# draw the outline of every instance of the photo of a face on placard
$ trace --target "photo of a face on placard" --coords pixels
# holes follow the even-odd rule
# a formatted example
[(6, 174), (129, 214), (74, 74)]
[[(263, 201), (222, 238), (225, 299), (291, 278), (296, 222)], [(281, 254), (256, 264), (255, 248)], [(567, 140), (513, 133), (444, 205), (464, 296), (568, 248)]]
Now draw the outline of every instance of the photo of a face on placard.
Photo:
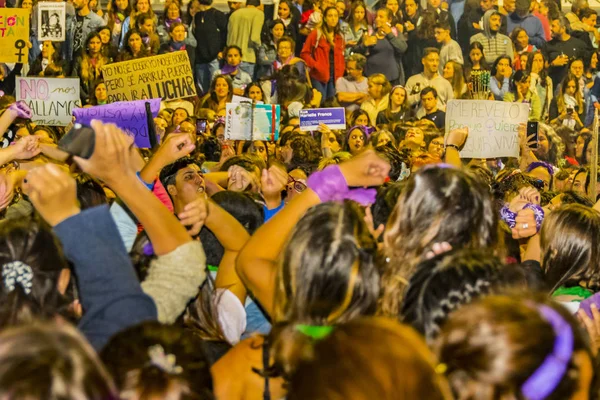
[(38, 5), (38, 40), (43, 41), (65, 41), (65, 22), (66, 18), (65, 9), (65, 3), (63, 2), (55, 3), (57, 2), (40, 2)]

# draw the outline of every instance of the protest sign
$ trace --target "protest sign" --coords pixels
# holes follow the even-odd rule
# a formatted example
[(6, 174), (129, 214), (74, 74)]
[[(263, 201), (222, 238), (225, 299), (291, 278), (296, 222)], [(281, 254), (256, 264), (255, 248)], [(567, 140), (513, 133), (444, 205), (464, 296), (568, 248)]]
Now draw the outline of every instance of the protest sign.
[(446, 133), (456, 128), (468, 127), (469, 132), (467, 141), (460, 154), (464, 158), (519, 157), (519, 144), (518, 129), (520, 124), (527, 122), (529, 115), (529, 104), (486, 100), (450, 100), (447, 104), (445, 125)]
[[(238, 103), (247, 102), (251, 103), (254, 102), (251, 98), (235, 95), (233, 95), (232, 98), (231, 102), (234, 103)], [(264, 102), (262, 101), (257, 101), (254, 103), (259, 104), (264, 104)]]
[(138, 148), (150, 148), (149, 130), (145, 106), (146, 102), (150, 103), (152, 117), (156, 117), (160, 108), (160, 99), (151, 99), (149, 100), (143, 100), (127, 102), (118, 102), (110, 104), (78, 109), (73, 110), (73, 114), (76, 118), (76, 122), (89, 125), (94, 119), (109, 123), (113, 123), (125, 131), (134, 138), (135, 143)]
[(107, 90), (109, 103), (120, 101), (130, 101), (160, 98), (164, 100), (171, 100), (188, 97), (195, 96), (196, 92), (191, 65), (186, 51), (177, 51), (171, 53), (105, 65), (102, 69), (103, 77)]
[(65, 41), (66, 23), (66, 2), (38, 2), (37, 7), (38, 13), (37, 17), (38, 29), (38, 39), (40, 42), (47, 41)]
[(324, 108), (320, 109), (303, 109), (299, 111), (300, 125), (300, 131), (310, 131), (317, 130), (320, 124), (325, 124), (331, 129), (346, 129), (345, 110), (344, 108)]
[(28, 50), (27, 43), (29, 40), (29, 11), (25, 9), (9, 8), (0, 8), (0, 62), (7, 63), (26, 63), (28, 59)]
[(72, 110), (81, 106), (80, 99), (80, 82), (78, 78), (16, 77), (16, 99), (25, 101), (32, 111), (33, 116), (32, 120), (35, 124), (54, 126), (67, 126), (72, 120)]
[(228, 103), (226, 106), (225, 131), (225, 139), (230, 140), (245, 140), (276, 141), (279, 137), (280, 113), (280, 106), (275, 104), (271, 105), (258, 104), (253, 107), (251, 103)]

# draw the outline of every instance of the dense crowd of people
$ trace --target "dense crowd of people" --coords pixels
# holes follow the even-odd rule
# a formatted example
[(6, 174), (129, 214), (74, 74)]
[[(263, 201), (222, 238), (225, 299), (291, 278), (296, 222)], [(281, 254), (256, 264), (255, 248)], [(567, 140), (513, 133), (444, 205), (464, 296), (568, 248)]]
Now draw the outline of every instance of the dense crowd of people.
[[(599, 396), (600, 302), (600, 186), (593, 118), (600, 105), (597, 14), (585, 0), (573, 0), (566, 14), (555, 0), (452, 0), (383, 0), (366, 4), (361, 0), (234, 0), (226, 14), (213, 7), (212, 0), (168, 1), (156, 15), (149, 0), (73, 0), (66, 3), (65, 42), (38, 41), (37, 1), (7, 0), (7, 5), (31, 10), (29, 63), (0, 65), (0, 397), (8, 399), (343, 399), (538, 400), (595, 399)], [(102, 69), (105, 65), (178, 51), (187, 52), (198, 96), (163, 102), (153, 121), (158, 143), (150, 150), (134, 146), (132, 137), (115, 125), (93, 120), (89, 128), (74, 122), (67, 127), (36, 124), (29, 105), (14, 98), (16, 76), (79, 77), (82, 108), (108, 104)], [(446, 104), (453, 99), (526, 103), (537, 133), (521, 123), (518, 130), (519, 156), (482, 159), (460, 158), (471, 132), (466, 128), (445, 130)], [(280, 104), (279, 138), (269, 141), (231, 141), (226, 133), (225, 110), (235, 94), (254, 103)], [(311, 132), (300, 128), (301, 109), (344, 107), (346, 130), (323, 125)]]

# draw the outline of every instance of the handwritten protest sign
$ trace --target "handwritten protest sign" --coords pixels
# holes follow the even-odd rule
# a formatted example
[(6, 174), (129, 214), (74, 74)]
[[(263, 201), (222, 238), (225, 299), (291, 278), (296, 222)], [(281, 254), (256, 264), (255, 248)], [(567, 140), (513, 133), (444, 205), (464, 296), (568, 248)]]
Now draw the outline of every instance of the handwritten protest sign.
[(345, 108), (324, 108), (320, 109), (302, 109), (299, 114), (300, 122), (300, 131), (308, 131), (317, 130), (320, 124), (325, 124), (331, 129), (346, 129), (345, 112)]
[(526, 123), (529, 116), (529, 104), (484, 100), (451, 100), (447, 103), (446, 112), (446, 132), (457, 128), (468, 127), (469, 131), (468, 139), (460, 154), (463, 158), (519, 157), (519, 147), (518, 128), (521, 123)]
[(53, 126), (66, 126), (71, 122), (73, 109), (81, 106), (80, 99), (80, 82), (78, 78), (69, 78), (17, 77), (16, 82), (16, 99), (25, 101), (31, 109), (33, 114), (32, 121), (37, 124)]
[(9, 63), (26, 63), (28, 59), (28, 51), (27, 42), (29, 39), (29, 11), (25, 9), (7, 8), (0, 8), (0, 62)]
[(258, 104), (253, 107), (251, 103), (228, 103), (226, 106), (225, 131), (225, 138), (228, 140), (249, 140), (272, 141), (278, 140), (279, 136), (280, 114), (280, 105), (270, 105)]
[[(234, 103), (238, 103), (247, 102), (251, 103), (254, 101), (250, 98), (236, 95), (233, 95), (232, 98), (231, 102)], [(264, 102), (262, 101), (257, 101), (254, 103), (259, 104), (264, 104)]]
[(45, 41), (65, 41), (66, 25), (66, 2), (37, 2), (38, 18), (37, 17), (38, 28), (38, 39), (40, 42)]
[(109, 123), (113, 123), (125, 131), (134, 138), (135, 143), (138, 148), (150, 148), (149, 130), (145, 106), (146, 102), (150, 103), (152, 117), (156, 117), (160, 108), (160, 99), (152, 99), (148, 100), (144, 100), (125, 102), (118, 102), (110, 104), (85, 108), (80, 108), (73, 110), (73, 114), (76, 118), (76, 122), (89, 125), (94, 119)]
[(172, 53), (106, 65), (102, 67), (102, 71), (108, 94), (108, 102), (112, 103), (116, 101), (130, 101), (159, 98), (166, 100), (173, 100), (197, 95), (190, 62), (186, 51), (177, 51)]

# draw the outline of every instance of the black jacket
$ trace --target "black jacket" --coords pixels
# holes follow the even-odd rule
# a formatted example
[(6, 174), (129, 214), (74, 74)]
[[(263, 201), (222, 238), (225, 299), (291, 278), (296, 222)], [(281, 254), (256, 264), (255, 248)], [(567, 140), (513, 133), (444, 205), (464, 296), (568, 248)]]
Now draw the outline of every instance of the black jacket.
[(196, 49), (195, 64), (206, 64), (211, 62), (217, 58), (218, 53), (225, 48), (227, 40), (227, 16), (222, 12), (211, 7), (209, 10), (197, 12), (195, 16), (195, 25), (193, 33), (198, 43)]

